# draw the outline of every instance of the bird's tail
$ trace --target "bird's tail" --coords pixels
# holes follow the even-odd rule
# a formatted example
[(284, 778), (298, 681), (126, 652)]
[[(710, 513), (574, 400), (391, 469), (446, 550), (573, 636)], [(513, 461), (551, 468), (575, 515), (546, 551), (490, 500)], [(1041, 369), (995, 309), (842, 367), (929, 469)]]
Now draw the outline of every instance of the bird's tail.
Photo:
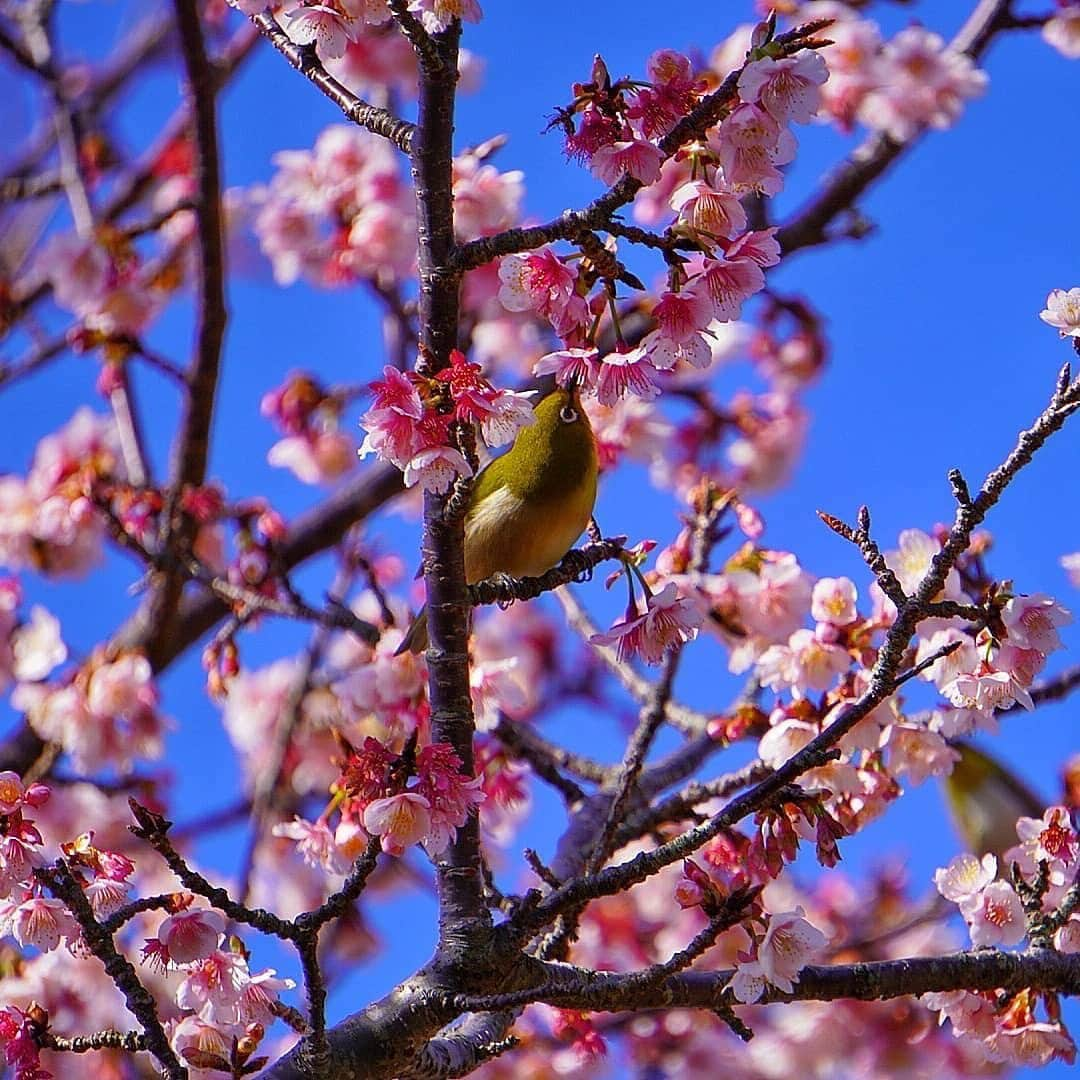
[(408, 629), (402, 641), (395, 652), (395, 656), (401, 655), (406, 652), (417, 654), (424, 652), (428, 646), (428, 634), (426, 605), (424, 605)]

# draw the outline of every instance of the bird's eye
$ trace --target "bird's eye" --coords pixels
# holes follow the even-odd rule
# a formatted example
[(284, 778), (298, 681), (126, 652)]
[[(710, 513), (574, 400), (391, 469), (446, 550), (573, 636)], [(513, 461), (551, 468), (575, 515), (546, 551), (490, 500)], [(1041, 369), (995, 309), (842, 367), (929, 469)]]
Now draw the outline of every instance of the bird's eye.
[(565, 423), (574, 423), (578, 418), (578, 413), (572, 406), (563, 406), (560, 410), (559, 417)]

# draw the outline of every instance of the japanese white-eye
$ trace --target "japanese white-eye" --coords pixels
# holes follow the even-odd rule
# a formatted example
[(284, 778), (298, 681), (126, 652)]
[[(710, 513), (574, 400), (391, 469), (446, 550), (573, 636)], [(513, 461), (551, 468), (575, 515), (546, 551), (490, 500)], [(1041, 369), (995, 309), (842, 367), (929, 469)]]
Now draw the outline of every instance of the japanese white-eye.
[[(585, 529), (593, 511), (597, 488), (598, 462), (595, 438), (576, 389), (558, 388), (535, 405), (535, 423), (521, 430), (509, 451), (486, 466), (475, 481), (464, 523), (465, 580), (471, 585), (500, 572), (517, 577), (540, 575), (558, 563)], [(396, 652), (422, 652), (428, 645), (426, 610), (421, 610)]]
[(1022, 781), (997, 760), (969, 743), (957, 741), (952, 746), (961, 754), (951, 773), (943, 782), (946, 798), (956, 828), (967, 850), (979, 856), (990, 852), (1000, 859), (1004, 851), (1017, 845), (1016, 821), (1021, 816), (1040, 818), (1045, 805)]

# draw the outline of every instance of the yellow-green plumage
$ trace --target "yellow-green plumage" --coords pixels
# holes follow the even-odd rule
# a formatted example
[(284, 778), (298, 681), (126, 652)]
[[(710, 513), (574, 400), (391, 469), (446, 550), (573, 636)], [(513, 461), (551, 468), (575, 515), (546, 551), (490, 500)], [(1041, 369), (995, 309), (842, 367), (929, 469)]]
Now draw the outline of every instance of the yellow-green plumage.
[[(559, 562), (587, 526), (594, 507), (597, 486), (598, 464), (595, 437), (575, 390), (557, 389), (537, 403), (534, 423), (520, 432), (510, 450), (489, 464), (478, 476), (464, 521), (466, 582), (473, 584), (500, 572), (516, 577), (540, 575)], [(421, 612), (410, 628), (398, 651), (421, 652), (427, 647), (426, 611)]]
[(951, 814), (966, 849), (977, 855), (989, 853), (999, 856), (1019, 842), (1015, 827), (1017, 819), (1022, 816), (1041, 817), (1044, 807), (1040, 799), (1017, 777), (991, 756), (967, 743), (957, 742), (952, 745), (961, 755), (943, 785)]

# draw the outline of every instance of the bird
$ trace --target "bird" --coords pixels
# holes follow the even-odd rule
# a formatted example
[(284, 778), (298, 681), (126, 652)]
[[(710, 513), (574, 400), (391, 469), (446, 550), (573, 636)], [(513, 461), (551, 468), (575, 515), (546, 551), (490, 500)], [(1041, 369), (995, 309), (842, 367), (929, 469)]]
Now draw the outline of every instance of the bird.
[(1045, 805), (1022, 781), (993, 757), (969, 743), (957, 740), (951, 744), (960, 754), (951, 774), (943, 782), (949, 809), (958, 833), (969, 851), (980, 856), (989, 853), (1001, 858), (1002, 854), (1019, 843), (1016, 831), (1016, 820), (1022, 816), (1041, 818)]
[[(559, 387), (540, 400), (534, 410), (534, 422), (520, 431), (510, 450), (487, 465), (475, 480), (464, 522), (465, 578), (469, 585), (501, 573), (514, 577), (538, 576), (557, 564), (589, 524), (595, 503), (599, 468), (596, 440), (576, 386)], [(413, 621), (395, 654), (423, 652), (428, 646), (426, 605)]]

